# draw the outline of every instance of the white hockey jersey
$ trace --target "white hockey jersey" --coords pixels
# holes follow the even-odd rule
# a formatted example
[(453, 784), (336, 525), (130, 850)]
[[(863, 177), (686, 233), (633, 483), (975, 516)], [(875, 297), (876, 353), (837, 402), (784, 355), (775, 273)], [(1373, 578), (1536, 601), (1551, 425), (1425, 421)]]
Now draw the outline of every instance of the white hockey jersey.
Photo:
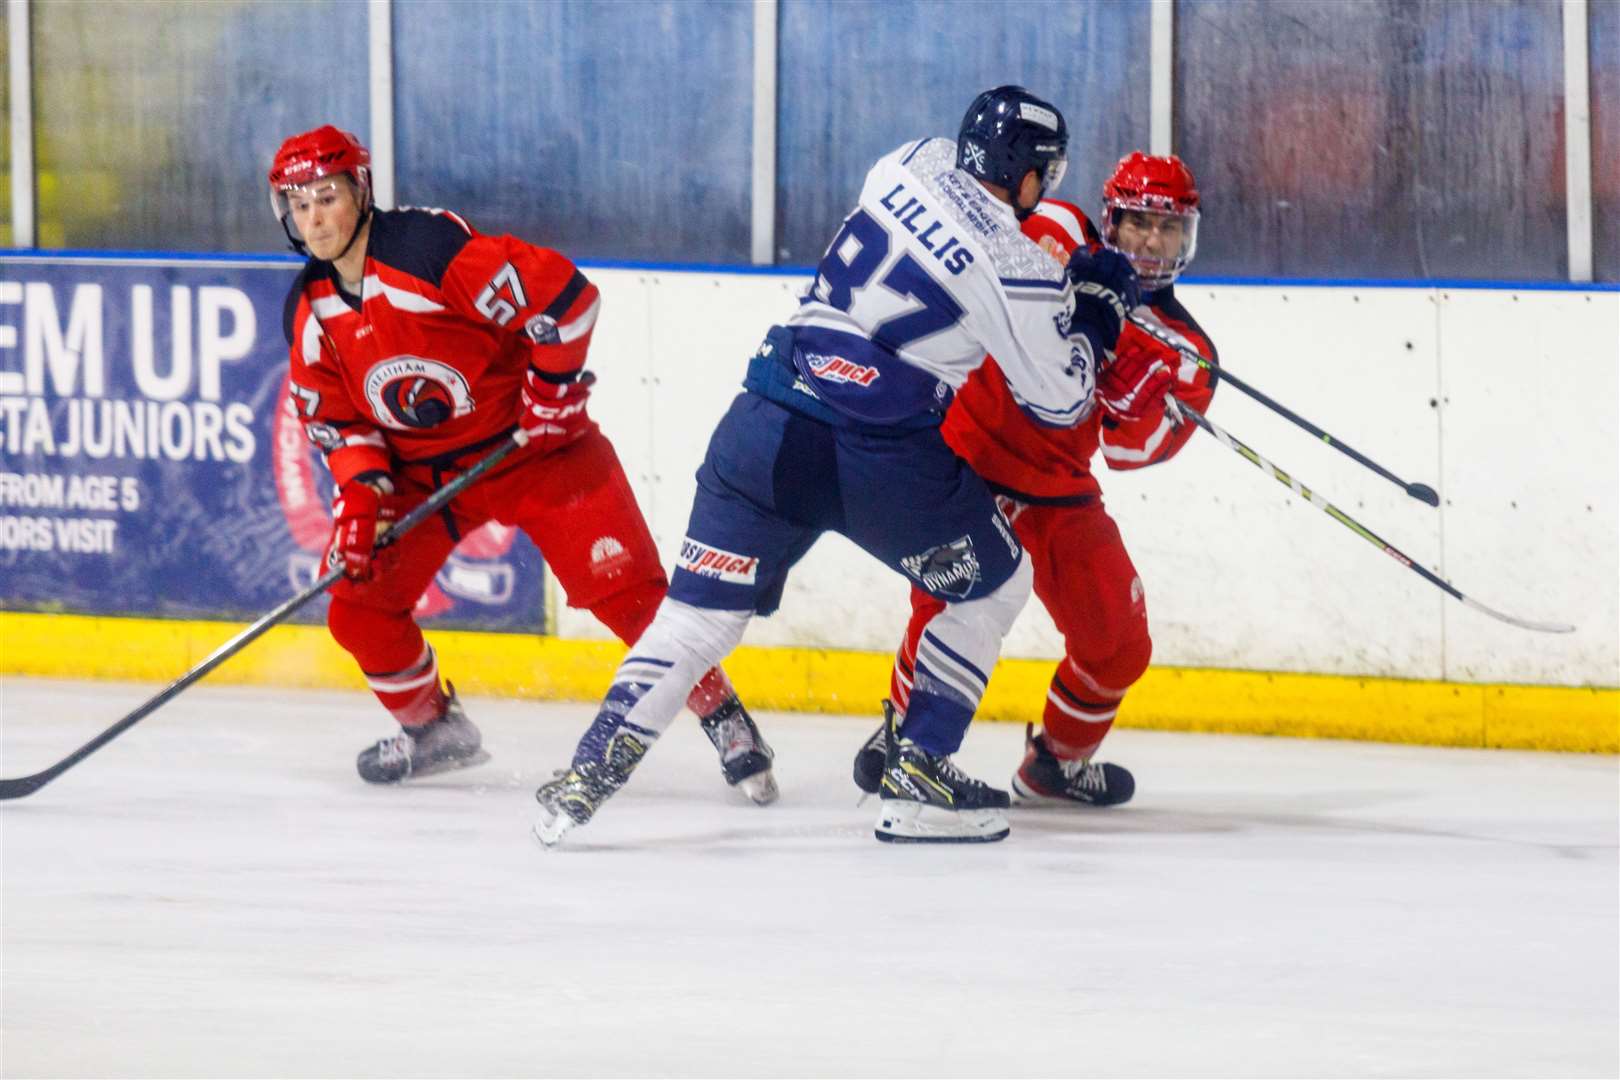
[(816, 397), (856, 420), (888, 424), (942, 409), (987, 354), (994, 354), (1018, 403), (1033, 418), (1046, 425), (1068, 428), (1090, 415), (1095, 378), (1095, 347), (1078, 326), (1070, 332), (1074, 309), (1073, 290), (1061, 266), (1022, 233), (1012, 209), (955, 166), (955, 141), (936, 137), (907, 144), (878, 161), (868, 173), (857, 207), (848, 217), (817, 268), (817, 276), (788, 325), (795, 337), (795, 367)]

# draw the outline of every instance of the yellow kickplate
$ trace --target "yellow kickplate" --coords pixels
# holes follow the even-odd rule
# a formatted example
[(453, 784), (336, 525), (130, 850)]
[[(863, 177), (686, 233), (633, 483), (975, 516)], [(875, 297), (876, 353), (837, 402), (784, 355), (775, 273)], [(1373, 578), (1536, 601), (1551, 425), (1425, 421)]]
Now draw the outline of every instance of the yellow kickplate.
[[(1450, 746), (1620, 753), (1620, 689), (1473, 684), (1343, 676), (1155, 667), (1133, 688), (1120, 713), (1119, 726), (1146, 729), (1329, 738)], [(242, 624), (0, 611), (0, 674), (167, 683), (184, 673), (241, 630)], [(429, 635), (439, 655), (441, 671), (465, 694), (595, 702), (604, 693), (625, 650), (619, 642), (574, 640), (519, 634), (434, 630)], [(889, 654), (814, 649), (743, 647), (724, 664), (745, 701), (755, 709), (879, 715), (878, 701), (888, 695)], [(322, 626), (283, 625), (273, 628), (207, 677), (212, 683), (364, 689), (359, 672)], [(1055, 661), (1005, 658), (996, 668), (979, 715), (982, 720), (1039, 723)]]

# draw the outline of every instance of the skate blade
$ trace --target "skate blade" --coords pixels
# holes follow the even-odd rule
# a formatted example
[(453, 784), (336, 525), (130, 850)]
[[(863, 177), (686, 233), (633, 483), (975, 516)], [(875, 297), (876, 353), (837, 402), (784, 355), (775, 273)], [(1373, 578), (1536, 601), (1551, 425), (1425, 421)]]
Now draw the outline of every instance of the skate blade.
[(407, 782), (411, 780), (469, 768), (486, 763), (492, 757), (487, 751), (480, 749), (467, 757), (444, 760), (422, 768), (415, 768), (400, 782)]
[(914, 802), (898, 800), (884, 800), (874, 833), (878, 840), (891, 843), (980, 843), (1001, 841), (1009, 835), (1010, 828), (1004, 811), (994, 809), (951, 811)]
[(566, 814), (551, 814), (547, 811), (542, 811), (542, 816), (535, 823), (531, 831), (534, 836), (546, 851), (556, 847), (567, 833), (573, 829), (576, 824), (573, 819)]
[(780, 793), (772, 770), (768, 769), (740, 780), (734, 786), (756, 805), (764, 806), (769, 805), (778, 800)]

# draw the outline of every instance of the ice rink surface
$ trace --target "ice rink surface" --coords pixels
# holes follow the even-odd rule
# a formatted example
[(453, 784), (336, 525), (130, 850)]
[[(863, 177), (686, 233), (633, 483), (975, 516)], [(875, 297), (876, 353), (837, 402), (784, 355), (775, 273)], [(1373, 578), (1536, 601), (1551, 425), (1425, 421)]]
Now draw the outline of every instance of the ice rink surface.
[[(529, 836), (533, 788), (567, 759), (592, 710), (584, 706), (469, 699), (494, 759), (480, 768), (383, 790), (359, 783), (351, 759), (390, 725), (367, 695), (195, 687), (38, 793), (0, 808), (0, 1070), (7, 1076), (877, 1075), (882, 1076), (1614, 1076), (1620, 1072), (1620, 787), (1614, 758), (1117, 731), (1105, 755), (1136, 771), (1137, 800), (1114, 811), (1015, 811), (1009, 841), (977, 847), (889, 847), (871, 838), (876, 803), (857, 808), (847, 769), (875, 719), (760, 715), (777, 753), (782, 802), (755, 809), (723, 786), (710, 745), (687, 717), (653, 751), (628, 788), (559, 851), (543, 852)], [(155, 687), (0, 679), (0, 775), (18, 776), (50, 765), (153, 694)], [(959, 760), (972, 772), (1003, 784), (1021, 754), (1021, 728), (985, 723), (972, 730)]]

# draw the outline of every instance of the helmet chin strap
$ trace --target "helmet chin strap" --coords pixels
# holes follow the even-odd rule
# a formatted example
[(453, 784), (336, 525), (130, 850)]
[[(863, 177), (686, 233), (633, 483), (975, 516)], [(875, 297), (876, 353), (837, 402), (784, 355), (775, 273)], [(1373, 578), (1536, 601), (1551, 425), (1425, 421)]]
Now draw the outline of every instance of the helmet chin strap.
[(355, 227), (348, 241), (340, 252), (329, 261), (334, 263), (343, 258), (350, 251), (359, 235), (371, 216), (372, 208), (370, 193), (368, 188), (367, 193), (367, 204), (359, 216)]

